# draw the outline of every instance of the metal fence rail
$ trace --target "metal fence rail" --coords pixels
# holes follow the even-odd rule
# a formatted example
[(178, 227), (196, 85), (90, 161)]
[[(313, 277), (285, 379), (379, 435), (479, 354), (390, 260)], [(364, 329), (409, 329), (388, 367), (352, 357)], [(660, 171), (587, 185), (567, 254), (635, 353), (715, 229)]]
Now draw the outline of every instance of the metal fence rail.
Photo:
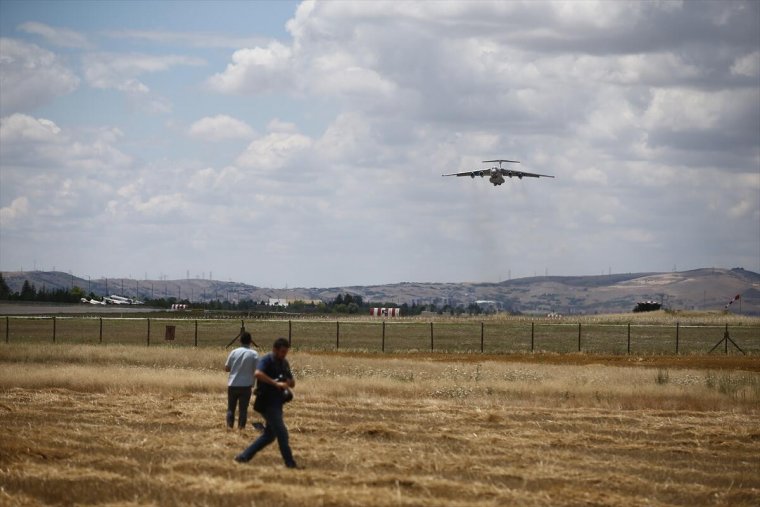
[[(711, 352), (760, 354), (760, 326), (742, 325), (693, 325), (530, 322), (526, 320), (487, 322), (364, 321), (350, 320), (270, 320), (256, 319), (242, 324), (252, 335), (258, 346), (266, 349), (276, 337), (287, 337), (295, 348), (307, 350), (355, 350), (388, 352), (419, 351), (500, 353), (542, 352), (561, 353), (650, 354), (705, 354)], [(223, 319), (133, 318), (113, 317), (7, 317), (0, 321), (4, 343), (133, 344), (153, 345), (167, 343), (177, 346), (224, 346), (240, 332), (239, 321)]]

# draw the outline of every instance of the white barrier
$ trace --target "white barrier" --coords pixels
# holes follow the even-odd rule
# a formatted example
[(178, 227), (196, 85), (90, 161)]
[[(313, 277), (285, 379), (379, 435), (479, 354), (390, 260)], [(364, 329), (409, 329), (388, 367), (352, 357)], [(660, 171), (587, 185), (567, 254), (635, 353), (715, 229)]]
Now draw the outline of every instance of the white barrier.
[(401, 308), (370, 308), (370, 316), (377, 317), (401, 317)]

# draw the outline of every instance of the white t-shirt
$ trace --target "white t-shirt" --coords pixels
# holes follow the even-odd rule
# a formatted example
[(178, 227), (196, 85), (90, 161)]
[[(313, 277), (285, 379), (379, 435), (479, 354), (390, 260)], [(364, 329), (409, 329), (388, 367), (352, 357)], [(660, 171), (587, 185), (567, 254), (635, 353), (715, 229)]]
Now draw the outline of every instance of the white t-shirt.
[(241, 346), (231, 351), (224, 366), (230, 369), (228, 382), (228, 386), (235, 387), (246, 387), (253, 386), (254, 382), (254, 374), (258, 360), (258, 353), (254, 350), (248, 347)]

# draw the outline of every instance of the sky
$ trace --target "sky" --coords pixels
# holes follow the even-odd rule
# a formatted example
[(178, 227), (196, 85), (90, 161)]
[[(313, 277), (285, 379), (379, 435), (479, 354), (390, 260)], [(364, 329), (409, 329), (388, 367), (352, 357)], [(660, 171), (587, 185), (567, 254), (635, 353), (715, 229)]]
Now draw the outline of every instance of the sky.
[[(741, 267), (760, 272), (760, 2), (585, 2), (453, 1), (209, 2), (0, 1), (0, 271), (55, 269), (85, 277), (212, 278), (269, 287), (326, 287), (404, 282), (491, 282), (536, 275), (576, 275)], [(519, 159), (518, 169), (557, 177), (508, 180), (498, 188), (481, 178), (442, 178), (441, 174), (486, 168), (483, 159)]]

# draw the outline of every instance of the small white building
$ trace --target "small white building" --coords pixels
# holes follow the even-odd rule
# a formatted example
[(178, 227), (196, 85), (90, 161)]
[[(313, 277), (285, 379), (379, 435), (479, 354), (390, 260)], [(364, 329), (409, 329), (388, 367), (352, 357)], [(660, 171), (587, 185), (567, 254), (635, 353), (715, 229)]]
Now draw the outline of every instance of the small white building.
[(268, 306), (278, 306), (287, 307), (288, 305), (288, 300), (284, 298), (269, 298)]

